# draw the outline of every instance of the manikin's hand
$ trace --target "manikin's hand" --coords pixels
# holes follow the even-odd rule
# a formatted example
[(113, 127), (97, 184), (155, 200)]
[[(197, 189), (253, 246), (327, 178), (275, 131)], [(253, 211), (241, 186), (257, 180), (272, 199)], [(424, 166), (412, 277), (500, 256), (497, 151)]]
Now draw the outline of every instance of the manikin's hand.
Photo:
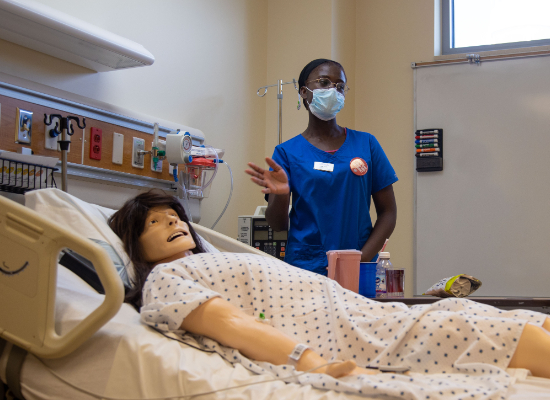
[(380, 371), (376, 369), (371, 369), (359, 367), (356, 366), (353, 371), (352, 371), (347, 375), (369, 375), (376, 374), (380, 373)]
[(378, 370), (362, 368), (357, 366), (355, 362), (350, 360), (324, 366), (318, 370), (312, 371), (314, 373), (324, 373), (331, 376), (335, 378), (339, 378), (344, 376), (353, 375), (365, 375), (377, 374), (380, 372)]
[[(340, 363), (331, 364), (325, 367), (324, 371), (322, 372), (335, 378), (339, 378), (347, 375), (351, 375), (356, 367), (356, 365), (354, 361), (349, 360), (349, 361), (340, 362)], [(314, 374), (319, 371), (313, 371)]]
[(289, 192), (288, 178), (286, 172), (274, 161), (270, 158), (266, 157), (266, 162), (274, 171), (266, 170), (251, 162), (247, 164), (253, 170), (244, 170), (247, 174), (251, 175), (251, 180), (258, 185), (265, 188), (261, 190), (265, 195), (270, 193), (279, 195), (284, 194), (288, 194)]
[(369, 369), (358, 367), (354, 361), (348, 360), (340, 363), (328, 365), (325, 373), (332, 376), (336, 378), (349, 375), (367, 375), (376, 374), (380, 373), (377, 369)]

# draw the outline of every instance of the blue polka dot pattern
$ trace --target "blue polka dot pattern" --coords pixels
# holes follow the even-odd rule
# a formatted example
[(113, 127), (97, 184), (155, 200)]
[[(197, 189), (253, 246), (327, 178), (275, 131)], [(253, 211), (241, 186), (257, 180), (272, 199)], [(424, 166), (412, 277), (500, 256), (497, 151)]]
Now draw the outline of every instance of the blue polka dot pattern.
[[(183, 341), (185, 332), (179, 330), (182, 322), (189, 313), (211, 298), (221, 297), (248, 314), (254, 316), (264, 313), (274, 327), (300, 342), (306, 343), (328, 361), (353, 359), (361, 366), (408, 366), (415, 373), (448, 383), (449, 379), (437, 376), (448, 374), (460, 380), (478, 379), (477, 385), (485, 381), (480, 377), (489, 374), (492, 380), (480, 385), (489, 393), (501, 393), (505, 384), (499, 386), (495, 381), (495, 376), (507, 383), (503, 369), (507, 367), (526, 322), (542, 325), (546, 315), (524, 310), (504, 311), (464, 299), (448, 298), (430, 305), (420, 305), (409, 308), (401, 303), (381, 303), (365, 298), (347, 290), (328, 278), (294, 267), (275, 259), (249, 254), (219, 253), (203, 253), (183, 258), (175, 262), (156, 266), (147, 279), (143, 294), (142, 321), (162, 331), (176, 332)], [(201, 345), (211, 348), (229, 361), (242, 363), (245, 367), (259, 373), (266, 368), (285, 376), (288, 372), (270, 364), (248, 360), (237, 351), (225, 348), (206, 338), (200, 338)], [(417, 393), (397, 383), (404, 379), (402, 375), (383, 374), (374, 376), (383, 381), (377, 386), (386, 388), (384, 392), (366, 391), (362, 381), (369, 381), (372, 390), (372, 376), (357, 377), (358, 386), (353, 391), (362, 390), (362, 393), (393, 393), (402, 398), (418, 398), (408, 396)], [(444, 388), (442, 396), (430, 389), (428, 398), (491, 398), (475, 391), (455, 396)], [(385, 383), (388, 376), (392, 376), (391, 382), (405, 392), (404, 396), (390, 390)], [(341, 391), (328, 376), (317, 387), (325, 387), (331, 380), (330, 389)], [(316, 378), (299, 378), (312, 385)], [(461, 387), (450, 383), (451, 388)], [(319, 375), (310, 373), (306, 377)]]

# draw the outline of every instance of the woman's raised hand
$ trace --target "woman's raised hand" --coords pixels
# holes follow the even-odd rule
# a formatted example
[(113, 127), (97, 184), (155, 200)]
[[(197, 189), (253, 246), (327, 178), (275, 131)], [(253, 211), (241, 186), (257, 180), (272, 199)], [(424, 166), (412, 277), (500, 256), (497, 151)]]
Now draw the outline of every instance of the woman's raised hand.
[(247, 164), (252, 170), (247, 169), (245, 172), (250, 175), (253, 182), (262, 187), (262, 193), (268, 194), (270, 193), (279, 195), (284, 194), (288, 194), (289, 192), (288, 178), (286, 173), (282, 167), (278, 165), (275, 161), (268, 157), (265, 158), (266, 162), (274, 171), (266, 170), (251, 162)]

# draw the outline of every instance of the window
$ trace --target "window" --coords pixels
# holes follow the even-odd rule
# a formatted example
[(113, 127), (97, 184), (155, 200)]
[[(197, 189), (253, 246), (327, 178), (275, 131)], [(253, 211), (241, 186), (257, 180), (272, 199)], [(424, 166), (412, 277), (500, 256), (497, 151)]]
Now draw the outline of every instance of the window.
[(443, 0), (442, 8), (443, 54), (469, 53), (473, 52), (550, 45), (550, 0)]

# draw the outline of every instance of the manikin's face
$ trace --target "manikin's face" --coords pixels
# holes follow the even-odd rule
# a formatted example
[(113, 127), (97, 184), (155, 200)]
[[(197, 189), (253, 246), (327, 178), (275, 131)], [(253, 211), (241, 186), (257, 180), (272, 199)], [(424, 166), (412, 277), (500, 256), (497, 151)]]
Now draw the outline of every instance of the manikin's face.
[(144, 230), (139, 239), (140, 244), (146, 261), (156, 264), (163, 262), (168, 262), (176, 260), (185, 256), (186, 251), (195, 248), (196, 245), (190, 233), (188, 224), (180, 220), (178, 215), (170, 206), (159, 206), (149, 210), (146, 220)]

